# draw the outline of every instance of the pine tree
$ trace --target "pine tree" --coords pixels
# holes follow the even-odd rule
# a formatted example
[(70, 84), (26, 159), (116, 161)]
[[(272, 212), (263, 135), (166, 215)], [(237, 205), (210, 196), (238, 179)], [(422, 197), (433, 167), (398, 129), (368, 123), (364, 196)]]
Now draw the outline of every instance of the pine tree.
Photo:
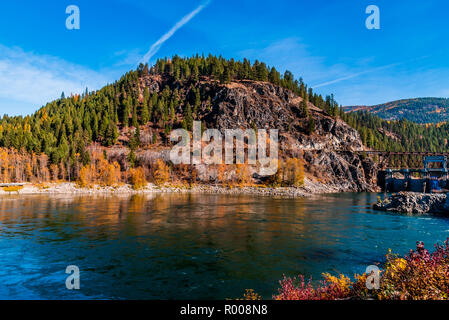
[(189, 103), (188, 102), (185, 108), (184, 113), (183, 125), (184, 129), (188, 130), (192, 130), (193, 126), (193, 120), (191, 107)]
[(118, 137), (118, 131), (117, 127), (114, 122), (110, 121), (107, 128), (104, 139), (104, 145), (107, 146), (111, 146), (115, 144)]
[(137, 124), (134, 134), (134, 140), (133, 142), (136, 148), (140, 146), (141, 143), (140, 138), (140, 126)]
[(192, 75), (193, 80), (196, 82), (199, 80), (199, 70), (197, 64), (195, 64), (193, 68)]
[(155, 144), (157, 143), (157, 136), (156, 132), (153, 132), (152, 139), (152, 143)]
[(273, 67), (272, 67), (270, 72), (268, 76), (268, 81), (276, 85), (279, 85), (280, 83), (280, 75), (278, 71)]
[(130, 149), (130, 151), (127, 157), (127, 159), (129, 163), (131, 168), (134, 168), (136, 164), (137, 157), (136, 156), (135, 151), (134, 149)]
[(170, 114), (169, 117), (171, 119), (169, 119), (172, 123), (175, 119), (176, 115), (174, 104), (174, 102), (172, 99), (170, 103), (169, 114)]
[(219, 77), (220, 79), (220, 83), (226, 84), (230, 82), (231, 80), (231, 76), (230, 72), (229, 67), (225, 66), (224, 70)]
[(134, 105), (132, 115), (132, 125), (133, 127), (137, 127), (138, 126), (138, 122), (137, 109), (136, 105)]
[(306, 99), (303, 99), (300, 103), (299, 109), (300, 107), (301, 115), (304, 117), (309, 117), (310, 112), (309, 111), (308, 104)]
[(123, 102), (122, 122), (122, 123), (124, 127), (128, 127), (129, 123), (129, 115), (130, 111), (129, 107), (129, 103), (128, 99), (125, 99)]
[(149, 121), (149, 114), (148, 110), (147, 101), (144, 99), (141, 111), (140, 122), (143, 126), (144, 125)]
[(307, 128), (307, 132), (309, 135), (313, 133), (315, 130), (315, 121), (313, 117), (311, 116), (309, 116)]
[(199, 90), (200, 89), (194, 89), (195, 101), (194, 100), (193, 116), (196, 120), (198, 113), (198, 111), (201, 105), (201, 96)]
[(256, 67), (256, 71), (257, 77), (255, 78), (259, 81), (268, 81), (268, 71), (266, 66), (265, 63), (258, 63)]

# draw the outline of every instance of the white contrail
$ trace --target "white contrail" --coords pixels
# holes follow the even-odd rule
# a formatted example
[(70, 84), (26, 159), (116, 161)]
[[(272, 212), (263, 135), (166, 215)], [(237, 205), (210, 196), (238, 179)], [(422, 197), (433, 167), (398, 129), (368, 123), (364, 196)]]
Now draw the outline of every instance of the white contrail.
[(141, 61), (143, 63), (148, 63), (151, 58), (155, 55), (163, 44), (165, 42), (172, 37), (175, 32), (182, 27), (198, 14), (202, 10), (210, 3), (210, 0), (205, 2), (199, 6), (194, 10), (185, 16), (179, 21), (166, 33), (150, 47), (149, 51), (145, 54)]
[(317, 88), (325, 86), (336, 83), (353, 78), (366, 74), (381, 70), (408, 63), (413, 62), (427, 58), (428, 58), (434, 55), (426, 55), (420, 57), (414, 58), (401, 62), (394, 63), (367, 70), (362, 72), (352, 74), (333, 80), (326, 82), (313, 86), (311, 87), (316, 88)]
[(372, 69), (365, 71), (353, 74), (348, 75), (331, 81), (325, 82), (311, 87), (316, 88), (317, 88), (325, 86), (336, 83), (353, 78), (357, 77), (361, 75), (377, 71), (395, 66), (396, 66), (402, 63), (393, 63), (395, 64), (391, 64)]

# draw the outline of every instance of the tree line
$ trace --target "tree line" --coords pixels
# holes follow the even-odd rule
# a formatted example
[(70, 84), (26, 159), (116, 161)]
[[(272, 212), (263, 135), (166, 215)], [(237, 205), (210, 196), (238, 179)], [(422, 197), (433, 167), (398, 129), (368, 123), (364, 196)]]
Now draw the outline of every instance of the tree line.
[[(143, 65), (125, 74), (117, 81), (98, 90), (67, 96), (63, 93), (61, 98), (48, 103), (32, 115), (11, 117), (4, 114), (0, 119), (0, 146), (6, 155), (13, 155), (15, 172), (11, 171), (11, 157), (7, 162), (0, 157), (0, 175), (4, 176), (8, 166), (8, 176), (21, 181), (33, 178), (40, 180), (55, 178), (72, 181), (79, 180), (82, 172), (87, 181), (96, 175), (88, 172), (100, 168), (98, 156), (93, 159), (89, 146), (100, 145), (106, 149), (118, 144), (126, 146), (128, 150), (126, 158), (116, 162), (106, 154), (104, 158), (114, 166), (109, 174), (114, 177), (117, 171), (124, 172), (142, 165), (136, 152), (144, 144), (156, 145), (168, 139), (171, 129), (182, 127), (190, 131), (194, 120), (199, 119), (201, 110), (212, 110), (212, 94), (200, 91), (199, 81), (214, 81), (227, 84), (232, 81), (266, 81), (290, 90), (302, 98), (301, 107), (304, 117), (308, 117), (307, 132), (313, 134), (315, 123), (308, 110), (308, 101), (334, 117), (339, 117), (358, 130), (365, 145), (374, 149), (398, 151), (408, 150), (427, 151), (444, 151), (448, 150), (446, 138), (449, 131), (449, 124), (424, 126), (404, 120), (398, 121), (386, 121), (366, 113), (355, 113), (345, 114), (332, 95), (323, 97), (305, 84), (301, 78), (296, 79), (290, 71), (280, 72), (275, 68), (257, 60), (252, 62), (247, 59), (241, 61), (210, 55), (197, 55), (186, 58), (177, 56), (157, 60), (153, 66)], [(159, 90), (150, 90), (144, 81), (151, 76), (169, 77), (175, 85), (167, 85)], [(143, 125), (153, 133), (149, 138), (147, 129), (143, 135)]]

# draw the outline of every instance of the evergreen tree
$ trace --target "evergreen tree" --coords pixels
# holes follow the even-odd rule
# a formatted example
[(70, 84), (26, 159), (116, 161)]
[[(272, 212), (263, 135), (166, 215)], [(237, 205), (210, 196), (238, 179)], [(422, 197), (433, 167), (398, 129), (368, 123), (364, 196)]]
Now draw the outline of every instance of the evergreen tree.
[(104, 139), (104, 145), (107, 146), (111, 146), (115, 144), (118, 137), (118, 131), (117, 127), (114, 122), (110, 121), (107, 128)]
[(135, 106), (134, 104), (132, 115), (132, 125), (133, 127), (137, 127), (138, 125), (137, 107), (136, 104)]
[(123, 102), (122, 122), (122, 123), (124, 127), (128, 127), (129, 123), (129, 115), (130, 111), (129, 107), (129, 103), (128, 99), (125, 99)]
[(309, 135), (313, 133), (315, 130), (315, 121), (313, 117), (311, 116), (309, 116), (307, 128), (307, 132)]
[(193, 122), (192, 111), (191, 107), (189, 103), (187, 103), (187, 104), (184, 111), (184, 117), (183, 121), (184, 121), (183, 125), (184, 129), (189, 130), (191, 131), (193, 127)]
[(141, 111), (140, 123), (143, 125), (147, 123), (149, 120), (149, 114), (148, 110), (147, 101), (144, 99)]

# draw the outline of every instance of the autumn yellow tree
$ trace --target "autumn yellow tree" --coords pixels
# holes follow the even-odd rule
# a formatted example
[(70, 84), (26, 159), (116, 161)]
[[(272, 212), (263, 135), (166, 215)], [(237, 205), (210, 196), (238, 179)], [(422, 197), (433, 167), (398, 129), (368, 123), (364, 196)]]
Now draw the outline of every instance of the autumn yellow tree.
[(241, 186), (248, 185), (251, 181), (251, 173), (249, 165), (244, 163), (245, 164), (238, 164), (237, 163), (235, 172), (236, 178), (237, 183)]
[(170, 178), (170, 169), (165, 163), (162, 159), (158, 159), (155, 164), (153, 172), (153, 179), (155, 183), (159, 185), (168, 182)]
[(0, 152), (0, 179), (4, 182), (9, 182), (9, 156), (7, 151), (5, 150), (7, 149), (1, 149)]
[(226, 175), (228, 168), (229, 167), (225, 164), (220, 164), (218, 165), (217, 166), (217, 181), (223, 183), (223, 185), (226, 179)]
[(121, 182), (121, 175), (120, 166), (117, 162), (109, 163), (105, 158), (102, 153), (95, 152), (91, 155), (93, 160), (91, 164), (82, 167), (79, 174), (78, 184), (83, 187), (89, 187), (95, 184), (99, 184), (103, 186), (114, 186)]
[(131, 182), (132, 185), (135, 190), (141, 189), (145, 187), (147, 183), (145, 176), (145, 172), (143, 168), (141, 167), (137, 167), (139, 168), (133, 168), (130, 170)]
[(83, 166), (80, 171), (78, 183), (79, 186), (84, 187), (90, 187), (95, 183), (96, 179), (96, 170), (94, 165), (90, 164), (90, 165)]
[(284, 181), (283, 182), (284, 176), (285, 163), (282, 161), (278, 161), (278, 168), (275, 174), (271, 176), (268, 182), (275, 187), (279, 187), (283, 185)]
[(98, 183), (104, 186), (112, 186), (117, 185), (120, 181), (120, 165), (116, 162), (110, 163), (102, 156), (98, 159), (97, 168), (97, 177)]
[(290, 158), (286, 160), (283, 174), (285, 183), (290, 186), (296, 186), (298, 187), (303, 185), (304, 183), (304, 168), (302, 160), (297, 158)]
[(59, 166), (56, 164), (51, 164), (50, 167), (50, 172), (52, 180), (55, 182), (59, 179)]
[(278, 161), (278, 169), (275, 175), (273, 175), (269, 181), (274, 186), (294, 186), (298, 187), (304, 185), (304, 168), (302, 160), (297, 158), (289, 158), (284, 161)]

